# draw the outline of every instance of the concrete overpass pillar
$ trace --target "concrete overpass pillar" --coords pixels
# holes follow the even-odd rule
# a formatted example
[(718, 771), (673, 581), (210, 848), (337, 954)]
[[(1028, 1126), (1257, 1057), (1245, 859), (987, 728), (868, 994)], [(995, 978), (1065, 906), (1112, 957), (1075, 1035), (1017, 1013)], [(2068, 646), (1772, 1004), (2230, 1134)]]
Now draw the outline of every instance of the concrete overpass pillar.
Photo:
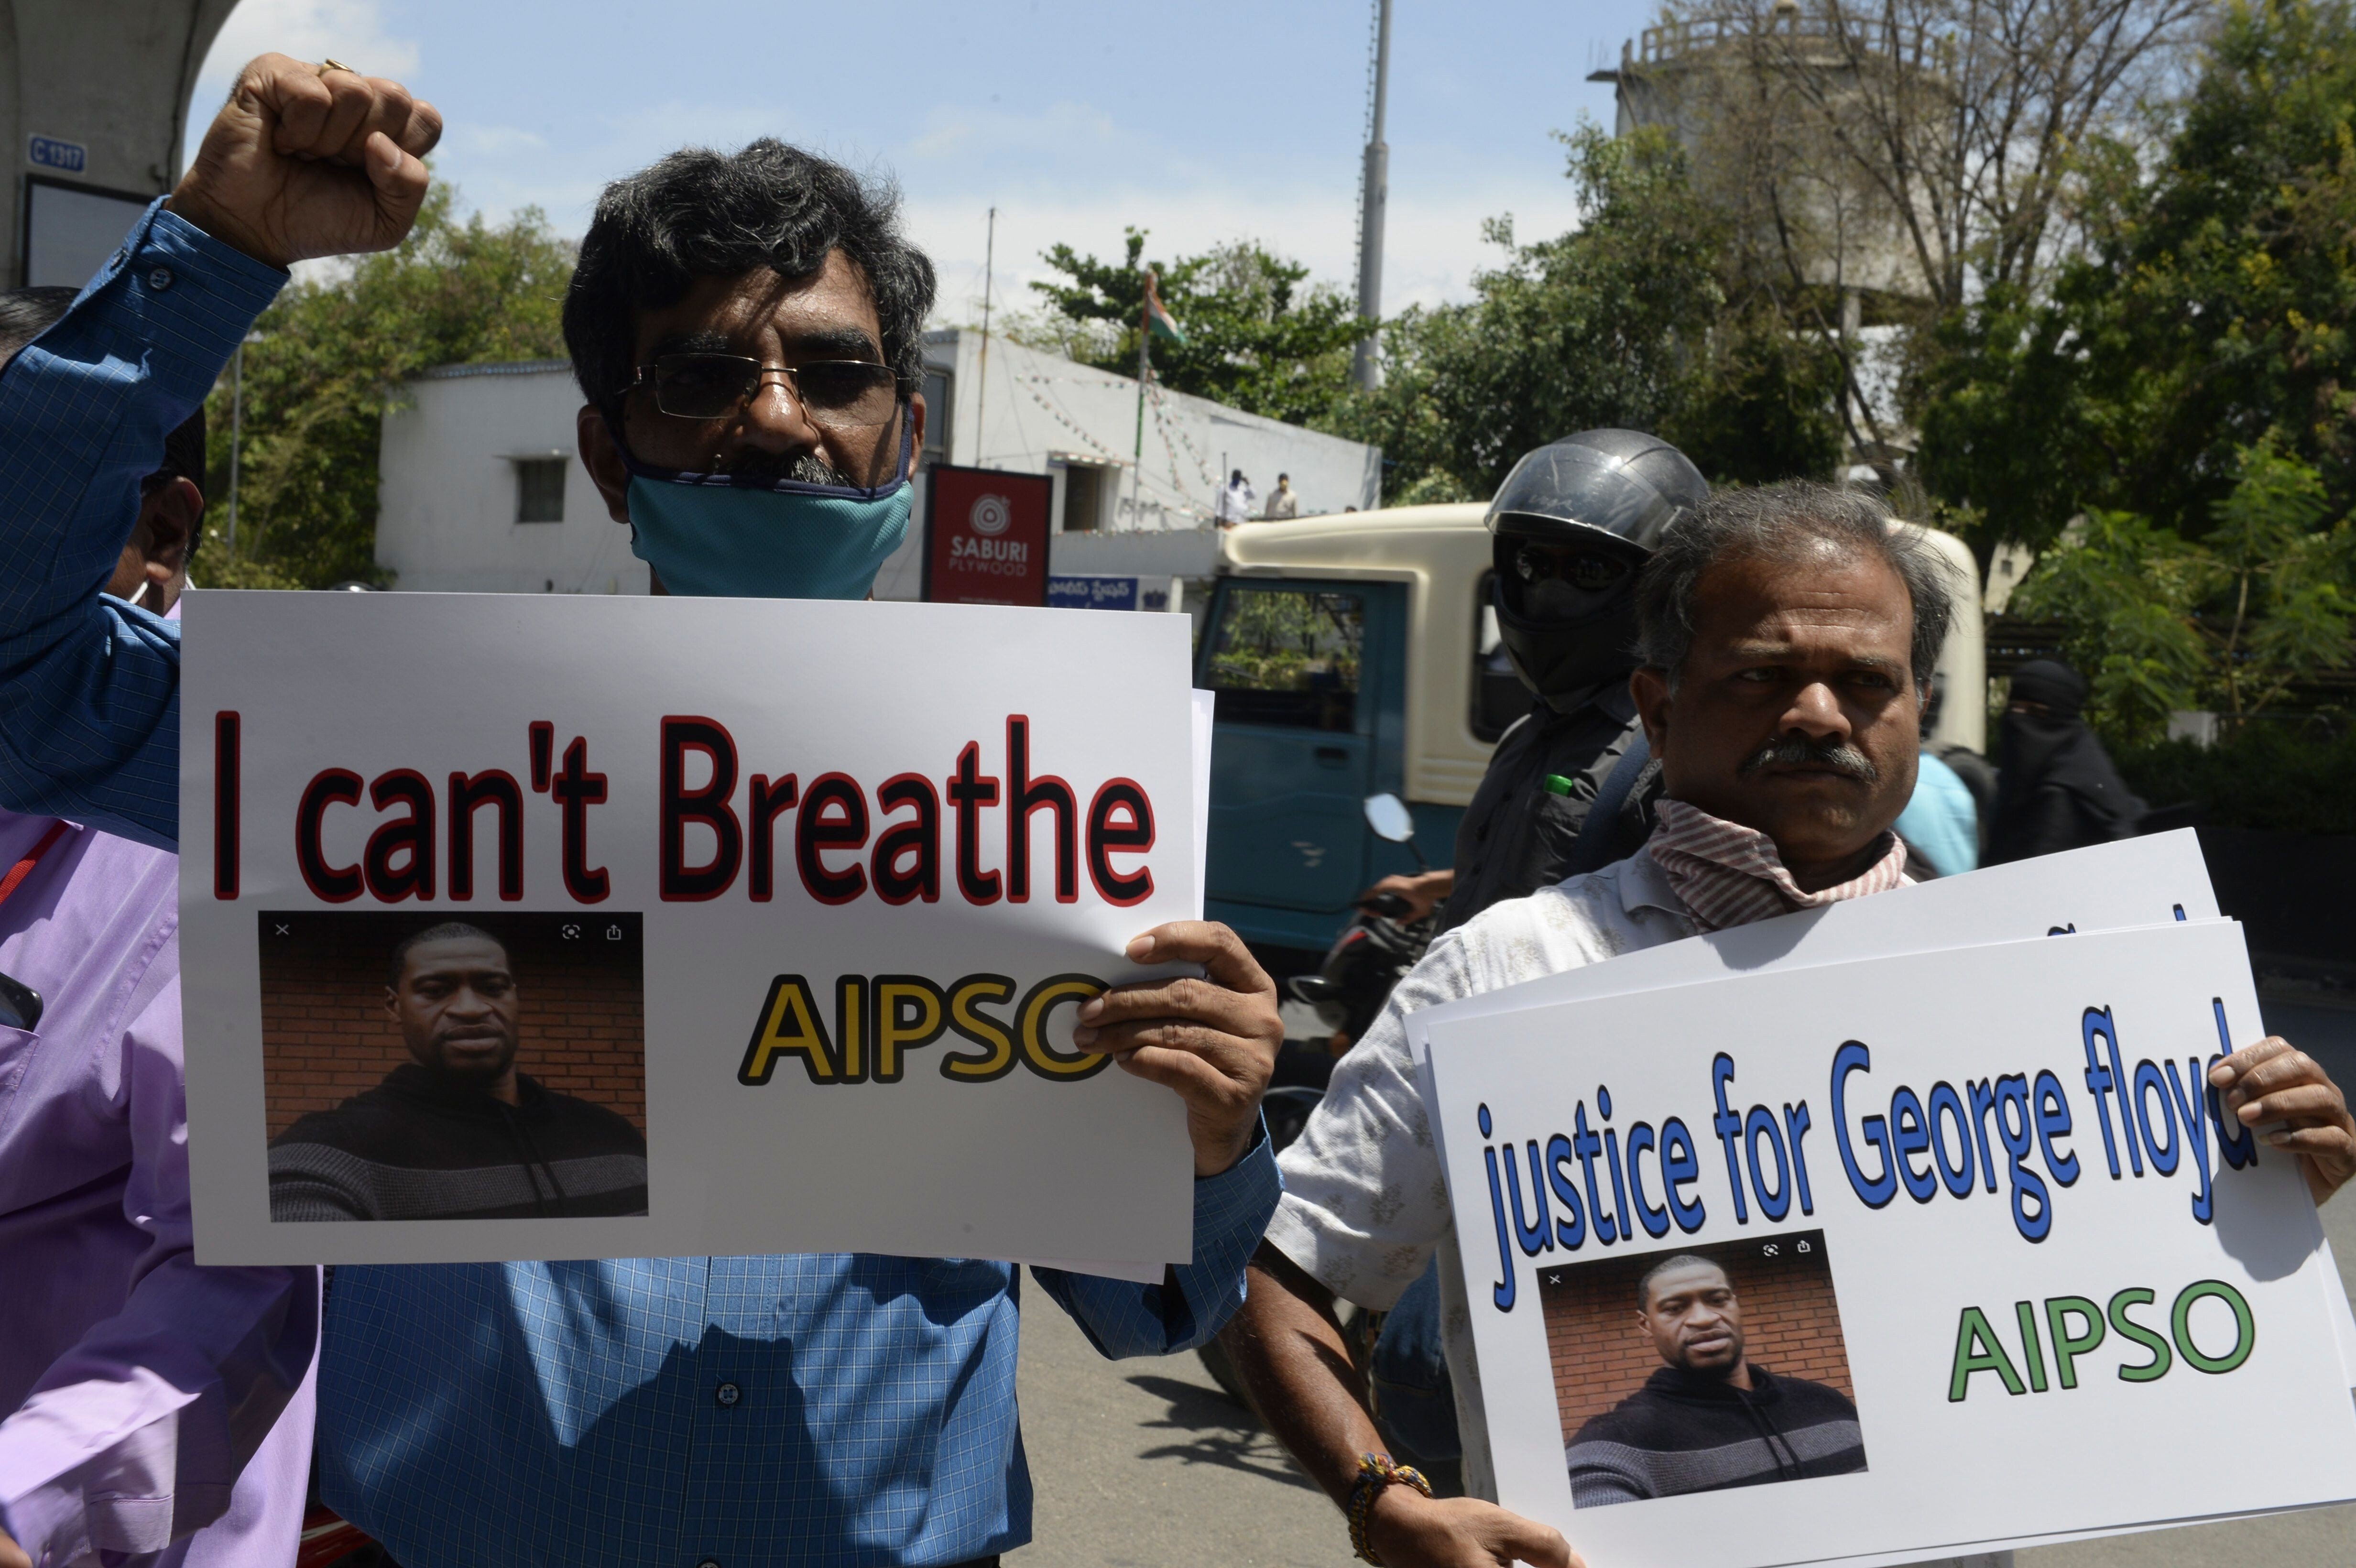
[(140, 206), (171, 188), (183, 158), (182, 133), (198, 71), (237, 0), (0, 0), (0, 174), (5, 176), (5, 201), (0, 201), (0, 285), (15, 287), (29, 283), (80, 284), (126, 232)]

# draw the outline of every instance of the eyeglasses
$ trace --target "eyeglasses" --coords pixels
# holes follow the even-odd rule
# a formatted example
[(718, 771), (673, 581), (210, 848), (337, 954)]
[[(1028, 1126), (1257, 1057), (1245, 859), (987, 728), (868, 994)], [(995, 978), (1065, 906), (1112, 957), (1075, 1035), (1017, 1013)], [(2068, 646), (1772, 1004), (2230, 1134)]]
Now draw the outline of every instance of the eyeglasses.
[(619, 396), (651, 383), (659, 411), (675, 417), (704, 421), (732, 418), (743, 411), (769, 376), (782, 376), (806, 413), (816, 423), (837, 429), (867, 429), (887, 424), (899, 402), (902, 379), (889, 366), (867, 361), (821, 360), (793, 366), (767, 366), (750, 357), (709, 353), (678, 353), (660, 356), (638, 370)]
[(1582, 592), (1593, 592), (1607, 588), (1620, 581), (1629, 570), (1625, 563), (1601, 555), (1525, 545), (1518, 551), (1514, 561), (1518, 576), (1526, 582), (1549, 578), (1567, 580)]

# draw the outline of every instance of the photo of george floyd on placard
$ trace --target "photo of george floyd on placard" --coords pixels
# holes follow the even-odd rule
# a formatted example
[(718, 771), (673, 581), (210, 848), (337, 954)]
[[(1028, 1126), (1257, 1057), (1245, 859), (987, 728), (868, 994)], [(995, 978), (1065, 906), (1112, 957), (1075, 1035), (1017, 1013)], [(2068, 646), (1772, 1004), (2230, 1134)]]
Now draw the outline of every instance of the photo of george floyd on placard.
[(1855, 1473), (1869, 1468), (1828, 1251), (1821, 1230), (1601, 1259), (1541, 1271), (1539, 1291), (1574, 1505), (1584, 1509), (1701, 1492)]
[(642, 919), (637, 914), (333, 911), (262, 911), (258, 944), (272, 1221), (475, 1220), (645, 1214), (648, 1205)]

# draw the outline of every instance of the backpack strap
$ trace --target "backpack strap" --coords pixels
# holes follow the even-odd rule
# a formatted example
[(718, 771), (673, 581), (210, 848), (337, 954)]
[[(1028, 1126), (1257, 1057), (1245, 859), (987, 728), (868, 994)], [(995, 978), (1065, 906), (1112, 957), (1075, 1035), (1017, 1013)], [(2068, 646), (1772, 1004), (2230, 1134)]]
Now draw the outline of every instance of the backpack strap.
[(1601, 868), (1609, 853), (1616, 820), (1651, 758), (1648, 740), (1640, 728), (1604, 781), (1582, 824), (1565, 870), (1566, 877), (1586, 874)]

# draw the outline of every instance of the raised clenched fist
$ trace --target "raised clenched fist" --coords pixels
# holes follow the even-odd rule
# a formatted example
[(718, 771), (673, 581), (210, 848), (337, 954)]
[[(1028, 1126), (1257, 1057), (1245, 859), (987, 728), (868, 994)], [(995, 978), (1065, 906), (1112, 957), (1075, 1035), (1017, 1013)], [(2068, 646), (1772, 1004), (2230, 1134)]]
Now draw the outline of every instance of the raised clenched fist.
[(263, 262), (281, 268), (305, 258), (390, 249), (406, 236), (424, 198), (429, 178), (422, 158), (437, 143), (443, 127), (439, 112), (396, 82), (269, 53), (247, 64), (166, 206), (207, 233)]

